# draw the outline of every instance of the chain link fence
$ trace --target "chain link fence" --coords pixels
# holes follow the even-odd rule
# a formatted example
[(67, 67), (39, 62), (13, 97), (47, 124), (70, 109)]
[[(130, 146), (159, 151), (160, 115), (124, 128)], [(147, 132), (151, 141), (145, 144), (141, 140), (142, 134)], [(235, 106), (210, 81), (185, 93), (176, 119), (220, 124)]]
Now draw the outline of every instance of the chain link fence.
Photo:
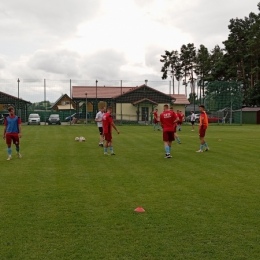
[[(6, 99), (6, 95), (1, 95), (0, 102), (0, 114), (7, 113), (7, 105), (14, 105), (16, 108), (16, 113), (21, 117), (23, 122), (27, 122), (29, 113), (37, 113), (41, 116), (41, 121), (45, 123), (50, 114), (55, 113), (59, 114), (62, 122), (65, 122), (67, 117), (76, 112), (72, 106), (68, 109), (59, 111), (52, 109), (52, 105), (62, 96), (65, 94), (71, 99), (73, 99), (72, 92), (72, 88), (78, 86), (91, 86), (98, 89), (106, 87), (127, 88), (125, 87), (133, 88), (145, 84), (151, 88), (166, 94), (184, 94), (187, 96), (193, 91), (198, 98), (191, 101), (191, 110), (198, 110), (199, 103), (205, 104), (210, 119), (213, 123), (224, 124), (242, 124), (242, 103), (243, 97), (242, 86), (235, 82), (212, 82), (207, 84), (204, 98), (204, 102), (201, 99), (201, 92), (197, 84), (193, 85), (189, 84), (185, 87), (178, 82), (174, 82), (166, 80), (156, 81), (150, 81), (146, 80), (142, 81), (112, 80), (102, 81), (104, 80), (76, 80), (16, 79), (0, 79), (0, 92), (6, 94), (14, 98), (15, 102), (12, 103), (11, 99)], [(88, 118), (88, 121), (94, 123), (94, 119), (100, 105), (90, 107), (89, 102), (87, 107), (83, 104), (80, 109), (82, 112), (83, 118)], [(122, 109), (119, 105), (116, 113), (120, 114), (120, 118), (124, 118), (124, 123), (136, 123), (136, 115), (132, 113), (122, 115)], [(148, 123), (151, 122), (150, 114), (151, 104), (147, 100), (147, 106), (150, 106), (149, 110), (142, 111), (146, 116), (141, 120)], [(99, 100), (100, 104), (103, 97), (99, 95), (97, 90), (96, 100)], [(189, 114), (188, 107), (185, 115)], [(87, 117), (85, 111), (89, 111)], [(25, 102), (26, 106), (21, 105)]]

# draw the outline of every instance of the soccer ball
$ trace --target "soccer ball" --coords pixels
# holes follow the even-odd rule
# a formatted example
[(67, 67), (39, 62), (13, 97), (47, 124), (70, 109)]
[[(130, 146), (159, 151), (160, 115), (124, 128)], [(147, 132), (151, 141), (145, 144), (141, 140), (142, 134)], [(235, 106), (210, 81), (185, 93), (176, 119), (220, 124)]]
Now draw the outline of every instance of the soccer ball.
[(79, 137), (75, 137), (75, 141), (79, 141), (81, 139)]
[(80, 138), (79, 136), (79, 141), (81, 142), (85, 141), (85, 138), (81, 136)]

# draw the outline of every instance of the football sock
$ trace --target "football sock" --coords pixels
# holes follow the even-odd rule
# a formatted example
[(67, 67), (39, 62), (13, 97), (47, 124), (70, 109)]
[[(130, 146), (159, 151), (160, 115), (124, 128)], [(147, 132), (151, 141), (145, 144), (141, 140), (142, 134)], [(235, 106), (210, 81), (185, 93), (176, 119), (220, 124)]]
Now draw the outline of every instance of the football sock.
[(110, 152), (113, 153), (113, 147), (110, 147)]
[(205, 141), (204, 145), (207, 149), (208, 147), (208, 145)]
[(18, 154), (20, 150), (19, 147), (16, 146), (16, 151)]
[(203, 146), (205, 145), (200, 145), (200, 150), (204, 151), (203, 150)]
[(11, 156), (12, 152), (12, 148), (7, 148), (8, 155)]
[(104, 153), (107, 153), (107, 148), (104, 148)]
[(166, 154), (169, 154), (170, 152), (170, 147), (169, 146), (165, 146), (165, 150)]
[(176, 138), (176, 139), (179, 144), (181, 142), (179, 137)]

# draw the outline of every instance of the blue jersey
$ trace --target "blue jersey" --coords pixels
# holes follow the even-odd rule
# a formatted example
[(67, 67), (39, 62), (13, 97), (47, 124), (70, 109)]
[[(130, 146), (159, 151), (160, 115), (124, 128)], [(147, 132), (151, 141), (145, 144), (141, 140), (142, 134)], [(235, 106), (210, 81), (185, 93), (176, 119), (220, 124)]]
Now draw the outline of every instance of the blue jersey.
[(6, 129), (6, 133), (19, 133), (18, 122), (19, 124), (19, 117), (17, 116), (12, 117), (8, 116), (7, 118), (6, 116), (6, 124), (7, 128)]

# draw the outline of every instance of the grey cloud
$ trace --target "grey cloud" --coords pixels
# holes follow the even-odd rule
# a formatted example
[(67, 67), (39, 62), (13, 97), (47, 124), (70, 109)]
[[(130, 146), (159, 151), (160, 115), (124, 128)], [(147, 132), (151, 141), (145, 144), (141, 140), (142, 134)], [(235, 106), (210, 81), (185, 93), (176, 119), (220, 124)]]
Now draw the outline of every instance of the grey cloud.
[[(228, 27), (230, 19), (238, 17), (242, 18), (251, 12), (258, 12), (257, 8), (257, 4), (254, 0), (242, 1), (233, 0), (225, 1), (227, 0), (211, 1), (207, 0), (191, 1), (190, 0), (176, 1), (166, 0), (168, 3), (168, 7), (163, 16), (158, 18), (155, 14), (150, 14), (150, 18), (165, 25), (176, 27), (183, 32), (191, 35), (197, 48), (201, 44), (209, 43), (208, 44), (207, 48), (212, 49), (216, 44), (221, 45), (222, 41), (226, 40), (229, 31)], [(218, 43), (214, 41), (218, 39)], [(183, 44), (188, 44), (184, 42)]]
[(120, 67), (126, 63), (126, 59), (123, 53), (110, 49), (112, 50), (106, 50), (100, 51), (91, 55), (85, 56), (83, 61), (81, 65), (82, 65), (82, 72), (85, 78), (111, 79), (119, 78), (123, 75), (122, 74), (120, 70)]
[(160, 59), (161, 57), (160, 55), (164, 54), (164, 50), (162, 50), (162, 48), (154, 46), (150, 46), (146, 49), (145, 56), (145, 62), (148, 67), (152, 67), (155, 71), (160, 71), (161, 67)]
[(63, 75), (69, 77), (80, 77), (80, 71), (79, 67), (80, 57), (76, 52), (72, 52), (67, 50), (61, 50), (56, 52), (40, 51), (36, 52), (29, 60), (27, 64), (31, 69), (36, 70), (40, 70), (49, 73)]
[(73, 33), (80, 22), (90, 19), (97, 13), (99, 6), (101, 0), (76, 0), (78, 1), (70, 0), (54, 0), (56, 1), (48, 0), (43, 1), (39, 0), (25, 0), (21, 1), (17, 0), (10, 0), (8, 1), (2, 1), (0, 11), (1, 15), (0, 20), (0, 28), (4, 35), (21, 34), (21, 36), (26, 37), (30, 35), (45, 33), (49, 34), (50, 32), (55, 33), (56, 37)]
[(0, 69), (1, 69), (5, 68), (6, 64), (6, 62), (4, 58), (0, 56)]

